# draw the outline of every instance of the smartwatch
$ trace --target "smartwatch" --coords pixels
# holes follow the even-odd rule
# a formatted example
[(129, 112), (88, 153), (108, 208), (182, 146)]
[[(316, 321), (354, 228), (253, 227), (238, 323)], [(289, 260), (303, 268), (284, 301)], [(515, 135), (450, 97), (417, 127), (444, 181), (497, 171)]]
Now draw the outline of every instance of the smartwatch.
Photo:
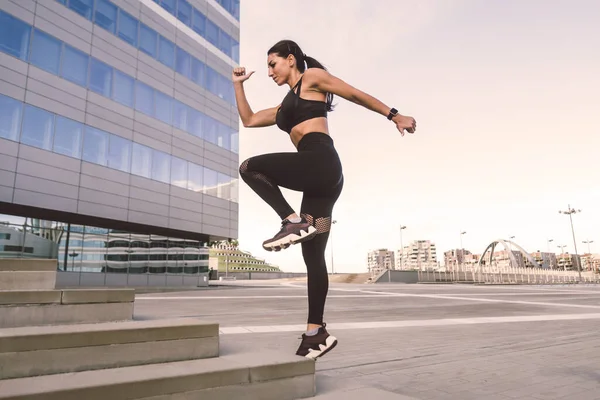
[(394, 108), (392, 108), (389, 113), (387, 117), (388, 120), (392, 120), (393, 117), (398, 114), (398, 110)]

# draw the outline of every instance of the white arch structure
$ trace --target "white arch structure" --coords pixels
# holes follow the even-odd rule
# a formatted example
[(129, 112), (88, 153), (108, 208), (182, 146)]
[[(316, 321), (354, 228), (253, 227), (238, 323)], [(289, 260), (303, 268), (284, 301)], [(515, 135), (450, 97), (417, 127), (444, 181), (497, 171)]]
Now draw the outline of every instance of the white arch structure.
[(509, 240), (497, 239), (490, 243), (482, 254), (478, 262), (478, 265), (481, 269), (482, 265), (482, 262), (490, 249), (489, 261), (489, 265), (492, 265), (493, 256), (495, 248), (500, 243), (508, 253), (510, 261), (510, 265), (514, 267), (518, 265), (517, 261), (515, 257), (509, 244), (519, 250), (535, 268), (542, 268), (535, 260), (530, 254), (517, 244)]

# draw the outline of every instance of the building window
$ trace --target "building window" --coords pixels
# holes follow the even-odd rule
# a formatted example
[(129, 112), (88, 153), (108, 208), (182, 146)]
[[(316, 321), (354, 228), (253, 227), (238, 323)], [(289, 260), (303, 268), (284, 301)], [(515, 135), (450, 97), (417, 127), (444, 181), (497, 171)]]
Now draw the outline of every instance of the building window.
[(153, 100), (154, 94), (154, 90), (147, 85), (137, 80), (136, 85), (136, 100), (135, 109), (147, 115), (152, 116), (154, 110), (153, 106), (154, 102)]
[(69, 8), (85, 18), (91, 21), (92, 14), (93, 0), (69, 0), (68, 3)]
[(138, 20), (134, 18), (129, 14), (120, 9), (118, 22), (119, 30), (118, 36), (125, 41), (134, 46), (137, 47), (138, 25)]
[(133, 108), (134, 102), (134, 79), (130, 76), (123, 73), (115, 69), (114, 76), (113, 99), (118, 102), (128, 107)]
[(166, 10), (173, 15), (177, 14), (176, 13), (176, 0), (161, 0), (161, 6)]
[(108, 139), (108, 133), (92, 127), (86, 126), (84, 137), (83, 156), (83, 160), (93, 163), (105, 166), (107, 165)]
[(217, 128), (218, 122), (212, 118), (207, 116), (204, 120), (204, 130), (203, 135), (205, 140), (216, 145), (217, 143), (218, 131), (217, 133), (218, 126)]
[(192, 58), (191, 63), (191, 74), (190, 79), (202, 87), (206, 87), (206, 68), (204, 63), (195, 58)]
[(116, 32), (116, 28), (117, 14), (118, 9), (117, 6), (106, 0), (97, 0), (94, 20), (97, 25), (105, 29), (113, 34), (117, 33)]
[(219, 44), (218, 48), (225, 54), (230, 57), (232, 57), (232, 48), (231, 41), (232, 43), (231, 37), (227, 34), (223, 32), (220, 32), (219, 37)]
[(172, 103), (172, 98), (166, 95), (159, 91), (155, 91), (155, 111), (154, 116), (158, 119), (168, 124), (172, 123), (171, 117)]
[(205, 167), (190, 163), (188, 166), (188, 189), (197, 192), (203, 192), (203, 184), (204, 168)]
[(152, 150), (148, 147), (141, 145), (137, 143), (133, 143), (132, 154), (132, 162), (131, 173), (137, 175), (148, 178), (151, 178), (152, 154)]
[(206, 17), (196, 9), (194, 7), (193, 14), (192, 29), (201, 36), (205, 38), (206, 26)]
[(188, 1), (184, 0), (178, 0), (177, 14), (177, 18), (186, 25), (189, 26), (191, 25), (192, 12), (192, 8)]
[(152, 179), (166, 183), (170, 183), (170, 156), (157, 150), (153, 150), (152, 161)]
[(93, 91), (108, 98), (111, 98), (112, 76), (112, 68), (106, 64), (92, 57), (91, 66), (90, 77), (90, 81), (89, 88)]
[(161, 36), (159, 38), (159, 49), (158, 60), (169, 68), (174, 69), (175, 45), (170, 41)]
[(207, 66), (206, 68), (207, 76), (206, 88), (212, 93), (216, 95), (218, 95), (218, 86), (219, 74), (213, 69)]
[(188, 131), (188, 107), (184, 104), (174, 99), (173, 102), (173, 126), (183, 131)]
[(203, 114), (194, 109), (187, 107), (187, 114), (189, 119), (188, 122), (188, 128), (187, 132), (191, 134), (200, 138), (203, 138), (204, 122), (202, 122), (206, 119)]
[(31, 28), (29, 25), (19, 20), (4, 12), (0, 12), (0, 50), (22, 60), (26, 60), (28, 56)]
[(175, 157), (171, 157), (171, 179), (170, 181), (171, 185), (177, 186), (186, 189), (188, 184), (188, 162), (182, 159)]
[(156, 32), (144, 24), (142, 23), (140, 27), (140, 50), (141, 50), (153, 58), (157, 57), (158, 36), (157, 32)]
[(62, 66), (61, 76), (71, 82), (84, 87), (87, 87), (87, 80), (89, 60), (90, 57), (82, 52), (72, 47), (65, 44)]
[(43, 149), (48, 150), (52, 150), (53, 135), (54, 129), (54, 114), (30, 105), (26, 105), (25, 108), (23, 120), (23, 128), (21, 136), (21, 143)]
[(218, 173), (208, 168), (204, 168), (203, 185), (203, 193), (216, 197), (218, 196)]
[(206, 21), (206, 38), (208, 42), (212, 44), (216, 47), (218, 48), (219, 42), (219, 29), (217, 25), (212, 21), (208, 18)]
[(53, 150), (56, 153), (61, 154), (79, 159), (81, 156), (81, 152), (83, 132), (83, 124), (60, 116), (56, 116), (55, 126), (55, 134)]
[(191, 59), (190, 54), (178, 47), (177, 46), (176, 55), (176, 72), (177, 72), (191, 80)]
[(10, 240), (11, 236), (11, 234), (7, 233), (0, 233), (0, 240)]
[(108, 160), (108, 167), (119, 170), (125, 172), (130, 172), (131, 142), (128, 140), (115, 135), (110, 135), (109, 141)]
[(0, 95), (0, 137), (6, 139), (14, 141), (18, 141), (21, 124), (22, 103), (21, 102), (6, 96)]
[(61, 58), (62, 42), (43, 32), (37, 29), (34, 30), (31, 49), (30, 63), (55, 75), (59, 75), (60, 60)]

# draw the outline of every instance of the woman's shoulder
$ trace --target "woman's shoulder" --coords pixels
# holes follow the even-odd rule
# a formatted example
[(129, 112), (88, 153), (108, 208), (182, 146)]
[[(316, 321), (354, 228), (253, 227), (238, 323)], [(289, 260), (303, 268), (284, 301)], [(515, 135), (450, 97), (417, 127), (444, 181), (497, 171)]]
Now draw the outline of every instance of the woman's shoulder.
[(322, 82), (326, 80), (330, 76), (328, 72), (322, 69), (318, 68), (308, 68), (304, 73), (302, 79), (304, 87), (311, 87), (313, 88), (317, 86)]

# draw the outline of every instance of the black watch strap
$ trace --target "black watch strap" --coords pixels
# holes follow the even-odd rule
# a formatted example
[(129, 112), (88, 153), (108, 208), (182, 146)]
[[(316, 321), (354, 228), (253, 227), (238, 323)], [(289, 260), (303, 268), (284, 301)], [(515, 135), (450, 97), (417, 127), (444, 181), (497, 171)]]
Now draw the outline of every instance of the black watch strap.
[(394, 116), (398, 114), (398, 110), (394, 108), (392, 108), (389, 113), (387, 117), (388, 120), (391, 120)]

